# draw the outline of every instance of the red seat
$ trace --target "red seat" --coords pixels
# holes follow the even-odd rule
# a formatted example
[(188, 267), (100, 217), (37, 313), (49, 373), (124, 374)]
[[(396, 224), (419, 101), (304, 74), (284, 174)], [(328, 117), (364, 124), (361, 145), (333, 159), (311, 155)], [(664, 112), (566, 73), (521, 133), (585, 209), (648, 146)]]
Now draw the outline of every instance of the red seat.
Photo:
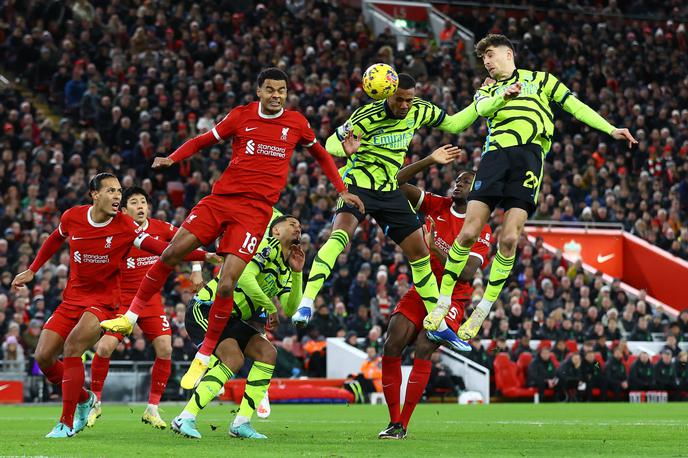
[(657, 354), (653, 356), (652, 355), (651, 361), (654, 366), (661, 358), (661, 354)]
[(564, 343), (566, 343), (566, 347), (570, 350), (569, 351), (573, 353), (578, 352), (578, 345), (576, 341), (574, 340), (568, 340)]
[(601, 371), (602, 370), (603, 370), (605, 366), (605, 362), (600, 352), (595, 352), (595, 358), (598, 363), (599, 363)]
[(628, 374), (630, 372), (630, 368), (637, 358), (637, 356), (632, 354), (630, 355), (629, 355), (628, 359), (624, 361), (624, 365)]
[(495, 382), (497, 390), (504, 396), (508, 398), (518, 398), (531, 397), (538, 391), (534, 388), (529, 388), (525, 387), (525, 381), (519, 373), (517, 365), (509, 359), (507, 355), (502, 353), (497, 355), (494, 362)]
[(529, 352), (525, 352), (520, 354), (516, 364), (518, 369), (521, 374), (523, 374), (524, 378), (527, 378), (527, 371), (529, 366), (533, 359), (533, 355)]
[(545, 347), (547, 348), (551, 348), (552, 346), (551, 340), (543, 339), (539, 342), (537, 349), (535, 351), (539, 353), (541, 349)]

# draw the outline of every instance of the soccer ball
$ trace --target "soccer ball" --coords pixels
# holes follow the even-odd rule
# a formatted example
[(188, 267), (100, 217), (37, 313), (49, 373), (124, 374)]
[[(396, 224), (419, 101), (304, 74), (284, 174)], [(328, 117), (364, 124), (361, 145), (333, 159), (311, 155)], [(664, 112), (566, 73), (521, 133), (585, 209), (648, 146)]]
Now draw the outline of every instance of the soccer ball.
[(390, 96), (396, 92), (398, 85), (398, 76), (395, 70), (389, 65), (382, 63), (376, 63), (367, 68), (363, 76), (362, 83), (364, 91), (372, 98), (376, 100), (381, 100)]

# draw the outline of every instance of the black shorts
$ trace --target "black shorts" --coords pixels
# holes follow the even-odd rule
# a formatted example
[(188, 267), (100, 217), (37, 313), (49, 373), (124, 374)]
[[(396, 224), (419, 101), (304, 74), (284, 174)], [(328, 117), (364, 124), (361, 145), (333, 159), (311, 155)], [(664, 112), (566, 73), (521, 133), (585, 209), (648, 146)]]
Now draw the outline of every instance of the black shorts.
[[(198, 348), (200, 348), (204, 340), (208, 324), (208, 315), (211, 303), (201, 302), (191, 299), (188, 304), (185, 319), (185, 327), (193, 344)], [(218, 344), (227, 339), (232, 339), (236, 340), (241, 351), (244, 352), (250, 340), (256, 335), (263, 335), (262, 327), (259, 323), (251, 322), (251, 323), (232, 317), (228, 322), (219, 339)]]
[(479, 200), (489, 205), (491, 210), (501, 203), (505, 210), (512, 208), (521, 208), (532, 214), (536, 207), (541, 183), (543, 168), (543, 159), (542, 150), (539, 145), (529, 144), (527, 145), (502, 148), (485, 153), (481, 159), (468, 200)]
[[(400, 244), (404, 239), (421, 227), (420, 220), (408, 200), (400, 189), (389, 191), (376, 191), (349, 185), (348, 190), (362, 200), (367, 214), (374, 218), (383, 230), (396, 244)], [(340, 199), (336, 213), (351, 213), (361, 222), (365, 217), (358, 208), (342, 204)]]

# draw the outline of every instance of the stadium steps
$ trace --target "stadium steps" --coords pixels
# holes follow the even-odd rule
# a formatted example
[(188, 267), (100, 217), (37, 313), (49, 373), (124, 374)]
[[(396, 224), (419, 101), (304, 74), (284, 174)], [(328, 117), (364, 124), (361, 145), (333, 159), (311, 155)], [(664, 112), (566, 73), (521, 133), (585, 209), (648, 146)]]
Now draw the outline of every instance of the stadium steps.
[(26, 86), (24, 81), (19, 77), (1, 67), (0, 68), (0, 74), (4, 75), (13, 87), (18, 90), (22, 97), (30, 102), (36, 111), (41, 111), (46, 119), (50, 119), (53, 129), (57, 129), (59, 127), (62, 116), (51, 108), (43, 97)]

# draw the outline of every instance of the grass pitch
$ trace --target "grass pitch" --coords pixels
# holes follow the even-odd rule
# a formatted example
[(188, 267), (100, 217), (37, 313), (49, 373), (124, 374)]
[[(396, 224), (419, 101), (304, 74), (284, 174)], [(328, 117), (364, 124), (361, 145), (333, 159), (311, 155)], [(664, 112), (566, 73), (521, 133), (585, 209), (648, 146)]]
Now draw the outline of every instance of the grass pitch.
[[(230, 438), (226, 431), (235, 405), (214, 403), (201, 413), (198, 424), (202, 440), (185, 439), (167, 430), (155, 430), (139, 421), (144, 405), (116, 405), (104, 403), (102, 416), (94, 427), (66, 440), (50, 440), (44, 438), (59, 418), (60, 405), (0, 406), (0, 456), (124, 457), (128, 456), (193, 458), (198, 457), (258, 457), (313, 456), (336, 457), (391, 456), (400, 457), (565, 456), (688, 456), (688, 404), (496, 404), (479, 406), (437, 405), (419, 405), (414, 415), (407, 439), (400, 441), (380, 441), (376, 434), (388, 424), (386, 406), (352, 405), (273, 405), (269, 420), (254, 419), (255, 428), (269, 437), (266, 442)], [(168, 422), (181, 410), (182, 405), (168, 404), (161, 407), (161, 414)]]

